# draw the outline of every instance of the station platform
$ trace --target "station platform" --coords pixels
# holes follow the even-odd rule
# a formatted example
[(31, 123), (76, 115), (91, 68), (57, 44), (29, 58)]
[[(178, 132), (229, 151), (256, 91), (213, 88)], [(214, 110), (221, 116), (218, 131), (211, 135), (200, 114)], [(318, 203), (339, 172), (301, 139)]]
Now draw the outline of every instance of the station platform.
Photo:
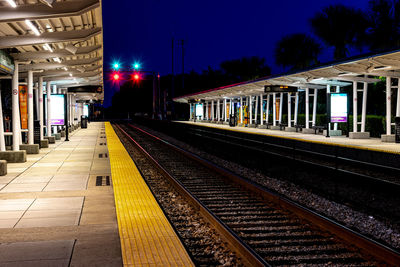
[(307, 142), (321, 144), (345, 147), (350, 148), (396, 154), (400, 154), (400, 144), (394, 143), (382, 143), (380, 138), (360, 139), (351, 139), (344, 136), (332, 136), (328, 138), (320, 134), (304, 134), (300, 132), (289, 132), (277, 130), (242, 127), (237, 126), (232, 128), (228, 125), (203, 122), (183, 121), (175, 121), (175, 122), (187, 124), (220, 129), (245, 133), (262, 135), (280, 138), (290, 139)]
[[(141, 266), (152, 266), (162, 261), (163, 265), (190, 266), (190, 260), (164, 215), (141, 178), (132, 161), (122, 145), (118, 145), (118, 138), (113, 131), (111, 126), (102, 122), (90, 122), (87, 129), (78, 129), (70, 134), (70, 141), (61, 140), (41, 150), (39, 155), (27, 155), (27, 163), (8, 163), (8, 175), (0, 177), (0, 266)], [(110, 151), (107, 149), (110, 141)]]

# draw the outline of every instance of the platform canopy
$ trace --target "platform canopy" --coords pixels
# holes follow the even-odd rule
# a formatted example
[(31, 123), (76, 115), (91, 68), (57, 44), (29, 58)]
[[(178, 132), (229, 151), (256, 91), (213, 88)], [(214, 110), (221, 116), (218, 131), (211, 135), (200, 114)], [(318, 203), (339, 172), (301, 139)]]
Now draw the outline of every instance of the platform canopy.
[(302, 71), (271, 76), (217, 88), (174, 98), (175, 102), (187, 103), (191, 101), (202, 100), (209, 100), (221, 98), (232, 98), (251, 95), (258, 95), (264, 92), (264, 87), (273, 85), (286, 86), (292, 86), (301, 89), (307, 88), (320, 89), (325, 89), (327, 85), (338, 86), (345, 86), (353, 84), (353, 82), (364, 82), (371, 83), (378, 82), (378, 77), (381, 76), (387, 77), (400, 78), (400, 50), (396, 50), (379, 54), (371, 54), (366, 56), (348, 59), (344, 61), (339, 61)]
[[(34, 82), (38, 81), (38, 76), (43, 76), (45, 82), (50, 82), (60, 88), (71, 88), (77, 86), (92, 86), (103, 87), (103, 46), (101, 0), (0, 0), (0, 49), (4, 50), (10, 54), (19, 64), (20, 79), (27, 78), (29, 69), (39, 73), (35, 73)], [(79, 93), (85, 100), (89, 97), (94, 100), (104, 100), (103, 90), (95, 92)]]

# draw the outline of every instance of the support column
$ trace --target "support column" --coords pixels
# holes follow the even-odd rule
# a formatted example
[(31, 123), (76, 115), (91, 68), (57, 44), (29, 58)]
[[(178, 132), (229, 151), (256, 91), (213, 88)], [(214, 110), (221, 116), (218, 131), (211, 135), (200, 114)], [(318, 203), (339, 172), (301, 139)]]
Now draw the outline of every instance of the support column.
[(260, 94), (260, 125), (263, 125), (263, 120), (264, 122), (263, 116), (264, 118), (263, 114), (264, 116), (263, 111), (264, 113), (263, 104), (263, 94)]
[(52, 133), (51, 124), (51, 90), (50, 81), (48, 81), (46, 82), (46, 86), (47, 104), (47, 127), (46, 125), (47, 132), (47, 136), (50, 137), (51, 137), (51, 131)]
[(217, 103), (217, 120), (219, 123), (220, 119), (220, 101), (218, 98)]
[(19, 124), (20, 122), (19, 115), (20, 117), (19, 108), (19, 69), (18, 62), (15, 62), (15, 66), (14, 73), (12, 79), (12, 120), (13, 142), (13, 151), (19, 151), (19, 147), (21, 138), (21, 132)]
[(39, 104), (39, 113), (38, 113), (40, 124), (40, 140), (43, 140), (44, 138), (44, 126), (43, 101), (43, 78), (41, 75), (39, 78), (38, 92)]
[(400, 115), (400, 82), (398, 83), (397, 96), (396, 111), (396, 117), (399, 117)]
[(316, 126), (316, 119), (317, 103), (318, 93), (318, 89), (314, 89), (313, 107), (313, 113), (312, 122), (312, 126)]
[(289, 93), (287, 94), (288, 100), (288, 127), (291, 127), (292, 123), (291, 125), (292, 122), (291, 117), (291, 93)]
[(276, 93), (273, 93), (273, 126), (276, 127)]
[(208, 103), (206, 100), (205, 105), (205, 119), (208, 120), (209, 120), (208, 107)]
[(249, 125), (250, 125), (254, 124), (252, 122), (253, 118), (252, 105), (253, 100), (252, 102), (252, 96), (249, 96), (249, 116), (250, 122), (249, 120)]
[(34, 143), (34, 123), (33, 99), (33, 71), (29, 69), (28, 74), (28, 106), (28, 143), (29, 145), (33, 145)]
[(280, 105), (279, 110), (280, 108), (279, 113), (279, 124), (283, 123), (282, 122), (282, 116), (283, 110), (282, 112), (283, 106), (283, 102), (284, 96), (283, 98), (283, 93), (280, 93)]
[(357, 116), (358, 118), (357, 103), (358, 105), (357, 98), (357, 82), (354, 81), (353, 84), (353, 132), (357, 132), (358, 128), (358, 124), (357, 126), (358, 121)]
[(266, 125), (268, 125), (269, 119), (269, 106), (270, 98), (270, 94), (267, 94), (266, 105)]
[(241, 95), (240, 100), (240, 123), (243, 124), (243, 98)]
[(305, 125), (306, 123), (305, 128), (308, 129), (309, 129), (309, 88), (305, 88)]
[(215, 118), (214, 113), (214, 100), (212, 100), (211, 103), (211, 119), (213, 122)]
[(4, 131), (3, 116), (1, 96), (1, 89), (0, 91), (0, 151), (6, 151), (5, 140)]
[(254, 124), (257, 124), (257, 120), (258, 110), (259, 97), (257, 96), (255, 96), (255, 104), (254, 119)]
[(366, 118), (366, 114), (367, 100), (367, 96), (368, 84), (369, 83), (365, 82), (363, 84), (363, 94), (362, 107), (362, 111), (361, 128), (361, 132), (365, 132)]
[[(338, 130), (338, 123), (334, 123), (334, 129), (335, 131)], [(340, 93), (340, 86), (336, 86), (336, 93)]]
[(294, 125), (297, 125), (298, 119), (298, 108), (299, 98), (299, 94), (297, 91), (295, 94), (295, 104), (294, 119)]
[(386, 135), (391, 135), (391, 77), (387, 77), (386, 80)]
[(227, 100), (228, 99), (224, 98), (223, 105), (223, 112), (224, 120), (226, 123), (227, 119), (227, 110), (226, 108)]
[(193, 119), (192, 114), (192, 103), (189, 103), (189, 120), (192, 120)]

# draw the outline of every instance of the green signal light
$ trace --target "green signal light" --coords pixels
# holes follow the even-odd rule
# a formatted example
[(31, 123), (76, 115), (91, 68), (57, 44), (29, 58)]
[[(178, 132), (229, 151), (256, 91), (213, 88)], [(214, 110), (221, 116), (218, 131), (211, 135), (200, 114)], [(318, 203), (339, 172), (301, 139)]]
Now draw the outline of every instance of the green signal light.
[(120, 67), (119, 63), (118, 62), (114, 62), (116, 63), (112, 63), (114, 64), (112, 65), (114, 70), (118, 70)]
[(133, 66), (135, 70), (139, 69), (140, 68), (140, 64), (138, 63), (134, 63)]

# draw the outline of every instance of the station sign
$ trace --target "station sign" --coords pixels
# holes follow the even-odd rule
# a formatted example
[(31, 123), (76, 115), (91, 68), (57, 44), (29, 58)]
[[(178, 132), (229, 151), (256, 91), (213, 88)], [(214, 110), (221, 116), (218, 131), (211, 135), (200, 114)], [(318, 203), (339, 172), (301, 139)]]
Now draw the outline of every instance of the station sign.
[(298, 88), (293, 86), (279, 85), (272, 85), (270, 86), (264, 86), (264, 93), (276, 93), (293, 92), (298, 92)]
[(4, 72), (8, 74), (13, 74), (15, 66), (14, 65), (14, 61), (11, 56), (8, 55), (5, 51), (1, 50), (0, 51), (0, 72)]
[(195, 116), (198, 117), (202, 117), (203, 115), (203, 105), (201, 104), (196, 104), (195, 107)]
[(348, 95), (345, 93), (330, 93), (330, 122), (332, 123), (343, 122), (347, 122), (348, 118)]

